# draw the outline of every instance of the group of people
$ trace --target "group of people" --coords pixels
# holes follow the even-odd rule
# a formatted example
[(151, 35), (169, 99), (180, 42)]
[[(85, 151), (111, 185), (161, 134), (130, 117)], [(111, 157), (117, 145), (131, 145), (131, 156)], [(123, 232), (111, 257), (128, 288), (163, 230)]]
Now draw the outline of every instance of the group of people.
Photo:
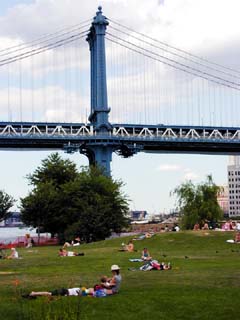
[(142, 234), (141, 234), (134, 238), (132, 239), (135, 240), (143, 240), (147, 238), (147, 239), (152, 237), (154, 234), (153, 232), (146, 232)]
[(145, 247), (142, 252), (142, 254), (141, 258), (133, 259), (129, 259), (129, 261), (134, 262), (143, 262), (143, 265), (137, 268), (129, 268), (130, 271), (135, 271), (139, 270), (143, 271), (158, 270), (169, 270), (172, 268), (170, 262), (167, 263), (163, 262), (158, 262), (158, 260), (152, 258), (147, 248)]
[(87, 295), (95, 297), (102, 297), (115, 294), (119, 292), (120, 287), (122, 279), (120, 272), (120, 267), (117, 265), (112, 265), (111, 268), (112, 275), (109, 279), (107, 276), (102, 276), (99, 284), (97, 284), (92, 287), (87, 289), (82, 287), (70, 288), (65, 288), (57, 289), (50, 291), (32, 291), (31, 293), (22, 295), (25, 298), (34, 299), (39, 296), (85, 296)]
[(195, 223), (195, 224), (193, 228), (194, 231), (202, 230), (206, 230), (213, 229), (225, 231), (240, 231), (240, 222), (236, 221), (234, 221), (228, 220), (221, 225), (216, 223), (208, 223), (208, 221), (206, 221), (202, 224), (198, 223), (199, 222)]
[(193, 228), (194, 231), (197, 231), (202, 229), (203, 230), (209, 230), (209, 227), (207, 222), (205, 222), (203, 226), (201, 227), (203, 228), (201, 228), (199, 223), (196, 223)]

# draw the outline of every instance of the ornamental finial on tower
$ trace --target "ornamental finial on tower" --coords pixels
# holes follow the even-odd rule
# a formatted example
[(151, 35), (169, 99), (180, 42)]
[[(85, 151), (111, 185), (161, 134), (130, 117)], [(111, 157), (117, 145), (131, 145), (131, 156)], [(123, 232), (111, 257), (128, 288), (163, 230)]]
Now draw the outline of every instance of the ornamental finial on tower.
[(106, 17), (102, 14), (102, 6), (98, 6), (98, 11), (96, 12), (96, 16), (94, 17), (93, 24), (97, 24), (95, 23), (100, 24), (107, 25), (109, 24)]

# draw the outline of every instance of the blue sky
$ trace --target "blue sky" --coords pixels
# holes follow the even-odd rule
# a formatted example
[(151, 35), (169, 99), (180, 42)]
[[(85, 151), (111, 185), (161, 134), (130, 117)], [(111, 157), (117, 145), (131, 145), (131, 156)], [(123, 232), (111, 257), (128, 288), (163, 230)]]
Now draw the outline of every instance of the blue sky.
[(6, 14), (7, 10), (11, 9), (12, 8), (17, 5), (25, 4), (29, 4), (34, 3), (34, 0), (31, 1), (31, 0), (2, 0), (0, 6), (0, 14), (2, 15)]
[[(226, 8), (226, 1), (188, 0), (168, 0), (162, 1), (152, 0), (146, 1), (138, 0), (105, 0), (101, 2), (106, 15), (128, 26), (166, 42), (199, 55), (203, 54), (211, 60), (239, 69), (238, 61), (239, 53), (239, 32), (237, 15), (239, 7), (238, 1), (230, 0)], [(170, 154), (150, 154), (140, 153), (129, 159), (123, 159), (114, 154), (112, 164), (112, 173), (114, 178), (123, 180), (125, 185), (123, 191), (131, 198), (130, 208), (137, 210), (146, 210), (150, 213), (168, 212), (173, 209), (175, 200), (169, 193), (178, 185), (187, 179), (191, 179), (196, 183), (204, 180), (207, 174), (212, 174), (214, 181), (218, 184), (227, 184), (227, 156), (188, 155)], [(24, 41), (36, 38), (40, 35), (60, 29), (65, 26), (73, 25), (94, 16), (99, 2), (94, 0), (90, 0), (87, 4), (77, 0), (72, 0), (70, 9), (68, 0), (8, 1), (2, 0), (0, 7), (0, 23), (3, 27), (0, 35), (1, 49), (11, 44), (12, 39), (21, 36)], [(11, 194), (17, 199), (26, 195), (29, 189), (26, 178), (27, 174), (32, 172), (50, 152), (32, 151), (24, 152), (0, 151), (0, 163), (1, 171), (0, 188)], [(76, 154), (69, 156), (60, 151), (62, 157), (68, 157), (80, 166), (88, 163), (86, 157)]]

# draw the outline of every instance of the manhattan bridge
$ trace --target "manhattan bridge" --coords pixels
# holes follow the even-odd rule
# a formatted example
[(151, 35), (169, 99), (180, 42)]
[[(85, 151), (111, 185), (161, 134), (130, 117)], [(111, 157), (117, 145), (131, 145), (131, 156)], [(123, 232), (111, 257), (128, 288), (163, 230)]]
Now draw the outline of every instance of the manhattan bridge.
[(124, 158), (130, 157), (139, 152), (160, 153), (238, 154), (240, 150), (239, 104), (240, 100), (240, 75), (238, 71), (180, 49), (132, 29), (104, 16), (100, 6), (94, 18), (50, 34), (43, 35), (37, 39), (0, 50), (0, 97), (1, 101), (0, 122), (0, 150), (63, 150), (69, 153), (79, 152), (87, 156), (90, 164), (98, 164), (105, 168), (106, 174), (111, 174), (110, 165), (113, 151)]

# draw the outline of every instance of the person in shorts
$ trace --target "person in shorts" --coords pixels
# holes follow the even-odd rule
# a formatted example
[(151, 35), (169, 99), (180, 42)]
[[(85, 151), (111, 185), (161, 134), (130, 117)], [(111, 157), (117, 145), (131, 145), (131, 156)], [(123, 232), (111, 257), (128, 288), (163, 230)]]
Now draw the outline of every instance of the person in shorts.
[(42, 291), (38, 292), (32, 291), (30, 294), (22, 295), (22, 297), (32, 299), (30, 298), (35, 298), (39, 296), (80, 296), (82, 292), (81, 288), (71, 288), (67, 289), (65, 288), (60, 288), (62, 289), (57, 289), (50, 291)]

